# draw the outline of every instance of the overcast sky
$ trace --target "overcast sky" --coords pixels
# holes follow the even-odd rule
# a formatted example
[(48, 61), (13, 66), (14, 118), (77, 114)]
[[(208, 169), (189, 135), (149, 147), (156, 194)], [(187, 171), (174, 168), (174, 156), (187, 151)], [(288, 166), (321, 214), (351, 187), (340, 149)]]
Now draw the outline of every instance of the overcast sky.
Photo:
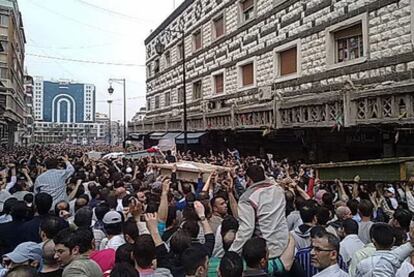
[[(145, 54), (144, 39), (173, 11), (184, 0), (53, 0), (17, 0), (22, 14), (27, 41), (25, 66), (29, 75), (36, 76), (42, 76), (46, 79), (70, 79), (84, 83), (93, 83), (96, 87), (97, 111), (107, 113), (108, 109), (107, 101), (109, 97), (107, 91), (109, 78), (127, 78), (127, 117), (129, 121), (138, 109), (145, 106), (145, 66), (119, 66), (79, 63), (49, 59), (33, 56), (29, 54), (62, 58), (128, 64), (145, 65)], [(115, 91), (113, 97), (113, 120), (123, 120), (122, 85), (113, 84)]]

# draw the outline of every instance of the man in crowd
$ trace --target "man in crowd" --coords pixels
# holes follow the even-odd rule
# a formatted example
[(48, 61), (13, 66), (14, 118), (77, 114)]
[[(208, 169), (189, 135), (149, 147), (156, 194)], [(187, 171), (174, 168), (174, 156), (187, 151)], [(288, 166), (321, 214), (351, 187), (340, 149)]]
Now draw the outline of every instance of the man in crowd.
[(88, 257), (93, 247), (93, 235), (92, 231), (85, 229), (79, 229), (75, 231), (64, 229), (53, 239), (55, 246), (55, 257), (60, 266), (64, 268), (62, 276), (65, 277), (101, 277), (102, 273), (98, 265)]
[[(12, 268), (9, 274), (26, 274), (28, 263), (37, 268), (42, 276), (108, 276), (113, 268), (113, 275), (124, 274), (147, 276), (219, 276), (223, 277), (256, 276), (344, 276), (347, 267), (343, 260), (350, 262), (350, 275), (365, 274), (364, 268), (374, 268), (368, 274), (382, 267), (387, 276), (408, 276), (414, 268), (410, 262), (401, 262), (412, 246), (405, 244), (392, 250), (408, 238), (411, 215), (404, 210), (405, 204), (397, 201), (396, 208), (385, 225), (387, 230), (378, 231), (371, 222), (382, 221), (383, 190), (379, 188), (375, 191), (360, 183), (351, 185), (331, 186), (322, 180), (315, 180), (302, 163), (278, 162), (269, 155), (267, 159), (222, 153), (211, 153), (208, 157), (192, 152), (170, 154), (180, 161), (210, 162), (219, 165), (214, 181), (204, 183), (202, 177), (197, 180), (181, 179), (181, 174), (174, 169), (171, 175), (152, 165), (169, 162), (160, 155), (134, 159), (112, 158), (91, 159), (83, 153), (88, 151), (88, 147), (35, 146), (31, 149), (19, 149), (0, 156), (0, 160), (5, 164), (12, 160), (27, 160), (27, 174), (35, 181), (35, 200), (4, 199), (7, 209), (1, 216), (8, 222), (0, 225), (0, 249), (4, 255), (18, 250), (18, 244), (38, 242), (43, 260), (41, 268), (30, 260)], [(67, 154), (72, 162), (56, 166), (48, 162)], [(10, 171), (1, 181), (3, 192), (14, 173)], [(363, 242), (354, 247), (358, 235), (373, 243), (360, 248)], [(184, 204), (176, 211), (178, 196), (185, 195)], [(298, 225), (290, 235), (286, 219), (290, 214), (290, 226)], [(94, 180), (93, 186), (79, 186), (85, 181)], [(405, 187), (408, 200), (412, 184)], [(69, 224), (76, 230), (61, 230)], [(21, 178), (22, 171), (16, 170), (17, 179)], [(102, 152), (111, 151), (110, 147), (102, 147)], [(89, 203), (89, 192), (96, 201)], [(392, 237), (377, 237), (384, 232)], [(50, 170), (43, 173), (45, 163)], [(293, 257), (297, 246), (297, 262)], [(240, 190), (237, 186), (239, 180), (243, 183)], [(58, 186), (58, 191), (46, 191)], [(3, 265), (10, 264), (6, 256)], [(396, 183), (394, 189), (402, 194)], [(247, 264), (242, 266), (242, 256)], [(364, 258), (372, 264), (367, 266)]]
[(103, 218), (104, 227), (107, 237), (103, 239), (100, 246), (99, 250), (111, 248), (115, 250), (121, 245), (125, 244), (125, 240), (122, 231), (122, 217), (120, 213), (115, 211), (108, 211)]
[(313, 266), (319, 269), (320, 272), (313, 276), (318, 277), (333, 277), (331, 276), (339, 277), (348, 277), (348, 274), (339, 268), (338, 261), (339, 252), (340, 246), (340, 242), (338, 238), (334, 235), (326, 232), (327, 233), (322, 233), (320, 237), (316, 237), (312, 242), (312, 249), (311, 253), (312, 263)]
[(265, 173), (262, 167), (258, 165), (251, 165), (246, 172), (248, 179), (247, 189), (239, 200), (238, 207), (239, 222), (240, 224), (236, 237), (229, 251), (241, 253), (243, 246), (255, 233), (261, 236), (266, 242), (269, 253), (269, 262), (273, 264), (275, 272), (282, 271), (285, 269), (289, 270), (291, 265), (284, 265), (279, 258), (287, 247), (289, 235), (285, 214), (285, 199), (283, 189), (272, 181), (266, 178)]
[(247, 241), (243, 247), (242, 256), (246, 263), (246, 268), (243, 273), (243, 276), (249, 276), (264, 277), (268, 276), (267, 271), (266, 273), (268, 261), (268, 252), (266, 242), (263, 238), (252, 238)]
[(75, 171), (74, 167), (70, 164), (68, 156), (64, 156), (60, 158), (66, 164), (66, 169), (58, 169), (59, 164), (59, 160), (55, 158), (50, 158), (46, 159), (45, 163), (47, 171), (37, 177), (35, 183), (34, 188), (34, 192), (37, 193), (44, 192), (52, 196), (53, 200), (53, 206), (57, 203), (62, 200), (69, 200), (66, 191), (66, 181)]
[(354, 253), (364, 247), (364, 243), (358, 238), (358, 223), (352, 219), (346, 219), (342, 224), (342, 230), (344, 237), (342, 241), (340, 243), (340, 252), (339, 252), (343, 259), (345, 263), (350, 264), (353, 253)]
[(42, 267), (40, 273), (39, 271), (39, 276), (42, 277), (58, 277), (62, 276), (63, 272), (63, 270), (59, 265), (56, 259), (55, 258), (55, 245), (52, 239), (45, 241), (42, 248)]
[(362, 199), (359, 203), (358, 207), (358, 211), (361, 218), (361, 221), (357, 224), (359, 224), (358, 231), (358, 236), (361, 241), (365, 244), (371, 243), (370, 242), (370, 230), (373, 224), (374, 224), (371, 220), (373, 213), (374, 207), (371, 201), (366, 199)]
[(41, 247), (37, 244), (33, 242), (25, 242), (18, 245), (12, 252), (8, 253), (3, 256), (3, 263), (8, 271), (12, 269), (22, 265), (27, 265), (37, 270), (39, 268), (41, 261), (42, 251)]
[(304, 248), (309, 247), (311, 243), (310, 231), (312, 227), (316, 226), (317, 220), (316, 216), (317, 214), (317, 209), (316, 204), (313, 200), (309, 200), (299, 209), (301, 220), (304, 223), (290, 232), (295, 240), (295, 246), (297, 250)]
[(227, 202), (224, 198), (220, 196), (216, 196), (211, 199), (212, 215), (210, 219), (209, 220), (210, 226), (212, 227), (214, 235), (216, 233), (217, 229), (221, 224), (228, 211), (228, 207)]

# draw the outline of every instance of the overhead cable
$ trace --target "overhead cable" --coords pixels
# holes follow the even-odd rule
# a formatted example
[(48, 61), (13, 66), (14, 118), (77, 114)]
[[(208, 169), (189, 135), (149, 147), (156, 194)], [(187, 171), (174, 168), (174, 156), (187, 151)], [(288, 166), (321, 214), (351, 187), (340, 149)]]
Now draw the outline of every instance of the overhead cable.
[(145, 65), (136, 64), (130, 63), (123, 63), (113, 62), (101, 61), (87, 60), (68, 58), (60, 57), (44, 55), (37, 54), (31, 53), (26, 53), (26, 55), (35, 57), (44, 58), (48, 59), (65, 61), (81, 63), (94, 64), (107, 65), (118, 66), (137, 67), (145, 67)]

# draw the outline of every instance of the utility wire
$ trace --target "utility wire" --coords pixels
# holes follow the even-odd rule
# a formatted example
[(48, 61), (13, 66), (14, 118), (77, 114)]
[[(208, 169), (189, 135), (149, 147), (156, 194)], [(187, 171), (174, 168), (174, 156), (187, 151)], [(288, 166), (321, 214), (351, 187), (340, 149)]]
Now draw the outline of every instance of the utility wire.
[[(70, 71), (64, 67), (61, 63), (59, 63), (55, 60), (53, 60), (53, 64), (54, 63), (64, 71), (70, 75), (71, 75), (73, 79), (74, 78), (76, 79), (75, 75)], [(29, 37), (29, 39), (33, 44), (38, 45), (34, 40)], [(39, 50), (41, 51), (46, 55), (48, 54), (42, 49)], [(27, 53), (26, 54), (27, 56)]]
[(144, 22), (148, 23), (150, 22), (152, 23), (153, 21), (152, 20), (142, 19), (125, 14), (120, 12), (105, 8), (88, 2), (83, 0), (73, 0), (87, 6), (94, 8), (103, 12), (109, 13), (127, 19), (143, 23)]
[(70, 50), (83, 49), (87, 49), (96, 48), (114, 45), (114, 43), (104, 43), (106, 44), (101, 44), (87, 45), (71, 47), (63, 46), (45, 46), (37, 44), (38, 45), (26, 45), (29, 47), (37, 48), (41, 49), (54, 50)]
[[(127, 100), (133, 100), (146, 98), (146, 96), (139, 96), (135, 97), (128, 97)], [(123, 101), (123, 99), (121, 98), (117, 99), (112, 99), (113, 102)], [(109, 100), (96, 100), (96, 102), (106, 102)]]
[(118, 66), (137, 67), (145, 67), (145, 65), (136, 64), (130, 63), (122, 63), (112, 62), (100, 61), (86, 60), (67, 58), (53, 56), (43, 55), (31, 53), (26, 53), (26, 55), (36, 57), (50, 59), (55, 60), (59, 60), (64, 61), (81, 63), (92, 64), (109, 65)]
[(110, 33), (114, 34), (118, 36), (129, 36), (131, 35), (120, 33), (114, 32), (107, 29), (100, 28), (100, 27), (83, 22), (80, 21), (71, 17), (66, 16), (66, 15), (55, 11), (44, 6), (40, 5), (32, 0), (28, 1), (28, 2), (37, 7), (45, 10), (48, 11), (48, 12), (61, 17), (79, 24), (82, 25), (86, 26), (93, 29), (98, 30), (105, 33)]

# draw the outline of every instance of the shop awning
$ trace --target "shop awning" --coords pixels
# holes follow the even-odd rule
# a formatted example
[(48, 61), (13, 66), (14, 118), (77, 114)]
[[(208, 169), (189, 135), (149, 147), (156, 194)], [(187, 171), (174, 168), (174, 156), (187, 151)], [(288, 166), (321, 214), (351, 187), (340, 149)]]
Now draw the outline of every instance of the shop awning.
[(154, 132), (150, 134), (150, 139), (153, 140), (160, 140), (165, 134), (165, 132)]
[[(199, 144), (200, 142), (201, 137), (205, 135), (207, 133), (205, 132), (198, 132), (194, 133), (187, 133), (187, 143), (190, 144)], [(184, 135), (182, 132), (176, 139), (176, 144), (184, 144)]]
[(145, 135), (144, 133), (128, 133), (127, 141), (128, 140), (142, 140)]
[(175, 141), (176, 137), (177, 137), (182, 133), (178, 132), (168, 132), (161, 137), (158, 142), (158, 146), (161, 151), (173, 150), (174, 149), (176, 144)]
[(174, 139), (178, 137), (181, 133), (182, 132), (168, 132), (164, 134), (161, 139)]

